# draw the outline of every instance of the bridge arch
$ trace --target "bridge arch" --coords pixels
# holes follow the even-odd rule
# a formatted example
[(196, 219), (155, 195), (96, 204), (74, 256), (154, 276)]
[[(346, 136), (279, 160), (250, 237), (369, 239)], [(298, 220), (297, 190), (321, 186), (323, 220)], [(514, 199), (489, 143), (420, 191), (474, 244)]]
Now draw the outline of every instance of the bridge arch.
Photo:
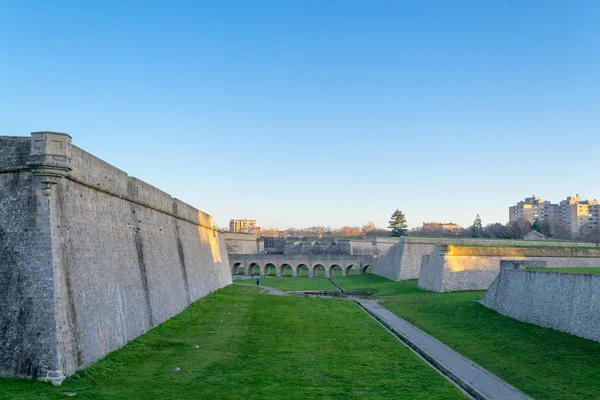
[(340, 265), (336, 264), (332, 264), (327, 270), (326, 273), (326, 277), (329, 278), (333, 278), (334, 276), (334, 270), (337, 269), (341, 270), (343, 275), (343, 269)]
[(257, 263), (250, 263), (248, 266), (246, 273), (246, 275), (260, 275), (261, 273), (261, 266)]
[(273, 268), (276, 270), (277, 270), (277, 268), (275, 264), (271, 263), (265, 263), (262, 275), (265, 276), (271, 275), (271, 272)]
[(370, 264), (366, 264), (362, 266), (360, 272), (361, 275), (368, 273), (368, 268), (372, 267), (371, 266)]
[(346, 266), (345, 267), (343, 271), (343, 276), (346, 277), (350, 275), (352, 268), (353, 270), (354, 264), (351, 264)]
[(323, 269), (325, 272), (326, 275), (327, 273), (327, 271), (324, 265), (319, 263), (317, 263), (313, 265), (310, 270), (310, 277), (313, 278), (318, 276), (318, 271), (319, 269)]
[(281, 263), (277, 270), (277, 276), (286, 276), (288, 268), (292, 272), (291, 275), (294, 276), (293, 270), (292, 266), (288, 263)]
[(309, 270), (309, 275), (310, 273), (310, 271), (308, 265), (303, 263), (298, 263), (293, 270), (293, 275), (294, 277), (298, 277), (302, 276), (302, 273), (303, 269)]
[[(238, 275), (240, 272), (240, 268), (244, 269), (244, 264), (240, 262), (236, 263), (234, 263), (231, 268), (232, 275)], [(243, 271), (242, 272), (243, 274)]]

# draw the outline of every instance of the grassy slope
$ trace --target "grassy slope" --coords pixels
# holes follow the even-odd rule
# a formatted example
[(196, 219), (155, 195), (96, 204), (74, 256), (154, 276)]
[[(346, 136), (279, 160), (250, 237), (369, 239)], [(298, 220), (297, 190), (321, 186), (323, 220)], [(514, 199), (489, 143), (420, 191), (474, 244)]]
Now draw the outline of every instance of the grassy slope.
[(567, 243), (565, 246), (549, 245), (528, 245), (496, 244), (475, 244), (459, 243), (457, 244), (452, 244), (452, 246), (457, 247), (489, 247), (512, 248), (523, 248), (546, 249), (558, 249), (562, 250), (566, 249), (573, 250), (600, 250), (600, 246), (569, 246)]
[(480, 299), (484, 292), (435, 293), (416, 289), (416, 281), (395, 282), (375, 275), (368, 274), (334, 281), (345, 289), (365, 289), (374, 290), (387, 308), (453, 348), (468, 358), (501, 377), (514, 386), (537, 399), (600, 399), (600, 343), (531, 324), (523, 323), (486, 308), (475, 301)]
[(548, 272), (576, 273), (577, 274), (600, 274), (600, 267), (576, 267), (572, 268), (527, 268), (528, 270)]
[[(322, 290), (335, 290), (338, 289), (325, 278), (320, 277), (316, 278), (298, 277), (267, 277), (262, 279), (261, 277), (260, 284), (278, 289), (284, 291)], [(234, 281), (234, 284), (254, 284), (255, 280), (242, 280), (240, 281)]]
[[(270, 296), (258, 294), (259, 289), (234, 285), (210, 295), (190, 306), (185, 312), (166, 322), (95, 364), (57, 388), (39, 382), (0, 380), (0, 399), (65, 399), (64, 392), (76, 392), (78, 399), (303, 399), (326, 398), (361, 399), (392, 398), (465, 398), (457, 389), (431, 369), (350, 301)], [(181, 367), (179, 372), (170, 371), (174, 367)]]

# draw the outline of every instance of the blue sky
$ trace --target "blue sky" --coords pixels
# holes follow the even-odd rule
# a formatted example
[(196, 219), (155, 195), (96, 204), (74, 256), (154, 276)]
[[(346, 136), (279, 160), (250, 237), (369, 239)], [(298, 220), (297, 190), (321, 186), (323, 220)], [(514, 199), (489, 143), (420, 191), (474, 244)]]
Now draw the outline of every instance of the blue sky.
[(74, 144), (214, 216), (218, 226), (225, 226), (230, 218), (257, 218), (263, 227), (297, 227), (313, 225), (360, 225), (370, 220), (383, 227), (396, 207), (405, 211), (411, 228), (425, 221), (454, 221), (468, 226), (478, 212), (485, 223), (508, 220), (508, 206), (533, 193), (556, 202), (575, 192), (591, 198), (600, 197), (599, 166), (600, 138), (600, 1), (581, 1), (277, 1), (156, 2), (52, 2), (0, 1), (0, 135), (28, 135), (30, 131), (51, 130), (71, 133)]

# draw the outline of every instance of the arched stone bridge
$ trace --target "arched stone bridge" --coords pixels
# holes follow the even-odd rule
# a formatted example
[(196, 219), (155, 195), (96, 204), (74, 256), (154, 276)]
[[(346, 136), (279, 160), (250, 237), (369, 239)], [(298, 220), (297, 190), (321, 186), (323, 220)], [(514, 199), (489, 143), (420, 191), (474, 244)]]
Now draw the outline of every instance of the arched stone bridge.
[(241, 267), (246, 275), (269, 275), (272, 267), (276, 267), (276, 276), (284, 276), (286, 269), (291, 268), (292, 277), (307, 276), (302, 272), (308, 270), (308, 277), (316, 277), (318, 269), (324, 269), (326, 277), (330, 278), (333, 277), (334, 269), (338, 269), (342, 271), (342, 276), (348, 276), (352, 269), (360, 270), (361, 274), (365, 273), (372, 264), (374, 260), (375, 256), (357, 255), (343, 255), (339, 256), (317, 255), (313, 256), (305, 255), (258, 254), (230, 254), (229, 258), (232, 274), (238, 274)]

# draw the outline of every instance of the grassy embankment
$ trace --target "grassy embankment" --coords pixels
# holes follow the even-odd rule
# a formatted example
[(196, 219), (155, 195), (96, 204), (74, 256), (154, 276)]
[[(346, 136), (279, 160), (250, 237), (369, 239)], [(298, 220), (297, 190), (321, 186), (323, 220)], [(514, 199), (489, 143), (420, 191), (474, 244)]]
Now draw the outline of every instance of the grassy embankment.
[(458, 243), (456, 244), (451, 244), (452, 246), (457, 247), (481, 247), (485, 248), (489, 247), (508, 248), (540, 249), (551, 250), (558, 249), (562, 250), (566, 249), (573, 250), (600, 250), (600, 246), (570, 246), (566, 244), (565, 246), (549, 245), (527, 245), (495, 244), (474, 244)]
[(372, 399), (406, 398), (457, 399), (465, 396), (418, 358), (352, 302), (339, 300), (261, 295), (258, 288), (232, 285), (192, 304), (188, 309), (64, 382), (60, 388), (39, 382), (0, 379), (0, 399), (66, 399), (65, 391), (77, 393), (75, 399), (313, 399), (317, 398)]
[[(338, 290), (328, 279), (321, 277), (315, 278), (297, 277), (293, 278), (289, 277), (267, 277), (265, 278), (261, 278), (260, 283), (262, 285), (272, 287), (284, 291), (324, 290)], [(246, 280), (234, 281), (234, 284), (249, 285), (255, 284), (254, 280)]]
[(333, 280), (344, 289), (363, 289), (375, 292), (387, 308), (448, 345), (460, 353), (536, 399), (600, 399), (600, 343), (532, 324), (524, 323), (502, 315), (475, 302), (483, 296), (483, 291), (471, 292), (439, 293), (423, 291), (416, 288), (416, 281), (395, 282), (372, 274)]
[(547, 272), (572, 273), (579, 274), (600, 274), (600, 267), (575, 267), (571, 268), (526, 268), (527, 270)]

